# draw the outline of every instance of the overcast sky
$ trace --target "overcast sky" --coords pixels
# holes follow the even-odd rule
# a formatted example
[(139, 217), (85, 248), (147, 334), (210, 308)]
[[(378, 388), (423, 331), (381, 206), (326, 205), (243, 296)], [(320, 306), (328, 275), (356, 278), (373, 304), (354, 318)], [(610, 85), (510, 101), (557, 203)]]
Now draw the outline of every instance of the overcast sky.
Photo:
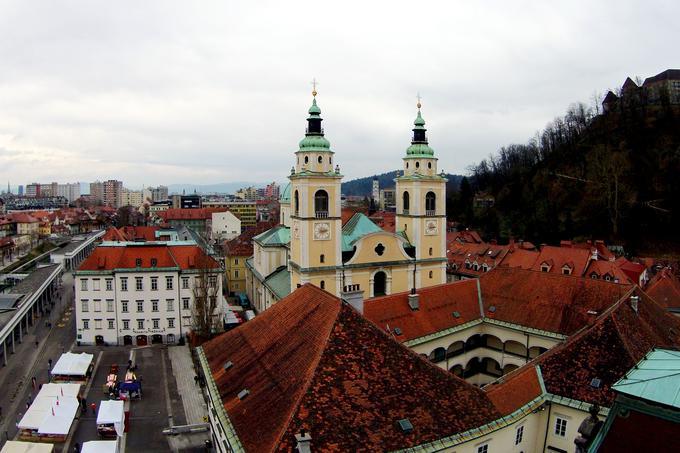
[(417, 92), (421, 93), (429, 137), (443, 170), (457, 174), (507, 143), (523, 143), (575, 101), (591, 102), (592, 94), (619, 86), (627, 76), (647, 77), (680, 64), (678, 57), (680, 1), (421, 1), (336, 1), (332, 2), (262, 1), (58, 1), (0, 0), (0, 178), (12, 183), (86, 181), (115, 178), (132, 188), (155, 184), (285, 181), (304, 131), (313, 77), (319, 80), (318, 95), (326, 133), (345, 178), (362, 177), (398, 168), (410, 139)]

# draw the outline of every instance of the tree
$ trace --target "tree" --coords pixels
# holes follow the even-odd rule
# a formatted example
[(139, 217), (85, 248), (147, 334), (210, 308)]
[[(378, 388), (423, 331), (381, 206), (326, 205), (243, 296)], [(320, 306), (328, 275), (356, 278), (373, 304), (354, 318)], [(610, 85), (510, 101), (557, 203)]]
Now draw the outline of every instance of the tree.
[(219, 284), (218, 279), (221, 274), (220, 269), (216, 262), (205, 254), (201, 254), (196, 261), (196, 267), (197, 273), (195, 277), (192, 291), (194, 298), (192, 309), (193, 327), (193, 331), (199, 336), (205, 338), (210, 338), (218, 329), (219, 324), (218, 307)]

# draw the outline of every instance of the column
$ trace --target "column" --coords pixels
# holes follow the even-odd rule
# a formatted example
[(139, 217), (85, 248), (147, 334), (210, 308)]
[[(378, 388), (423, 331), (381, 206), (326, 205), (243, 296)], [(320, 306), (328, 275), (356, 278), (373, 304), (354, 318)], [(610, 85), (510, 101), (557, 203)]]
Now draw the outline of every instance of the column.
[(23, 316), (20, 320), (19, 325), (19, 343), (23, 342), (22, 341), (23, 331), (22, 333), (23, 327), (23, 322), (24, 318)]
[(15, 347), (14, 334), (14, 330), (12, 331), (11, 340), (11, 351), (13, 355), (15, 352)]
[(6, 340), (7, 339), (3, 340), (3, 365), (6, 366), (7, 364), (7, 353)]

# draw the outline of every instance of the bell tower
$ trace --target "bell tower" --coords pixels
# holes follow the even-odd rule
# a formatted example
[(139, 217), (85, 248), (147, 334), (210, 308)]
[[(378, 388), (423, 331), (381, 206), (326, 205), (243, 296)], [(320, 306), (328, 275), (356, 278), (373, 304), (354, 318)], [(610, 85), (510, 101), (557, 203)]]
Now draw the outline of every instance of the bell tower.
[(321, 126), (321, 110), (316, 103), (316, 85), (313, 91), (313, 101), (308, 113), (306, 134), (299, 144), (299, 149), (296, 153), (296, 161), (289, 177), (291, 183), (290, 204), (291, 231), (290, 250), (291, 290), (295, 289), (297, 285), (310, 282), (334, 294), (340, 294), (340, 280), (336, 272), (342, 265), (341, 243), (342, 239), (341, 222), (341, 184), (342, 176), (338, 165), (333, 162), (334, 154)]
[(417, 288), (445, 283), (446, 279), (446, 179), (443, 173), (437, 174), (437, 159), (434, 155), (434, 151), (429, 145), (426, 133), (425, 122), (421, 114), (421, 102), (418, 96), (417, 115), (414, 124), (412, 140), (403, 159), (403, 175), (396, 177), (396, 202), (397, 206), (396, 229), (404, 234), (415, 249), (415, 266), (413, 287)]

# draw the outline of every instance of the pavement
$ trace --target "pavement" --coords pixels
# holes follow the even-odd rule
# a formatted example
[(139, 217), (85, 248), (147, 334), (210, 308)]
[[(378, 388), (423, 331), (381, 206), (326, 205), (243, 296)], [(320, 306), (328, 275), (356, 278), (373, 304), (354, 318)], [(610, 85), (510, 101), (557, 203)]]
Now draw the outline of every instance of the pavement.
[[(0, 394), (0, 404), (2, 416), (0, 420), (0, 446), (4, 445), (7, 439), (13, 439), (17, 432), (16, 425), (25, 412), (28, 398), (35, 395), (40, 384), (48, 382), (48, 358), (55, 363), (63, 352), (70, 349), (75, 340), (75, 313), (73, 313), (73, 280), (70, 274), (64, 274), (62, 286), (58, 291), (62, 299), (57, 299), (49, 316), (37, 317), (33, 326), (29, 327), (21, 343), (15, 343), (15, 354), (8, 353), (8, 365), (0, 368), (0, 388), (5, 389)], [(36, 377), (36, 390), (32, 385), (32, 377)], [(44, 325), (48, 319), (52, 324), (51, 329)], [(38, 340), (38, 347), (34, 344)]]

